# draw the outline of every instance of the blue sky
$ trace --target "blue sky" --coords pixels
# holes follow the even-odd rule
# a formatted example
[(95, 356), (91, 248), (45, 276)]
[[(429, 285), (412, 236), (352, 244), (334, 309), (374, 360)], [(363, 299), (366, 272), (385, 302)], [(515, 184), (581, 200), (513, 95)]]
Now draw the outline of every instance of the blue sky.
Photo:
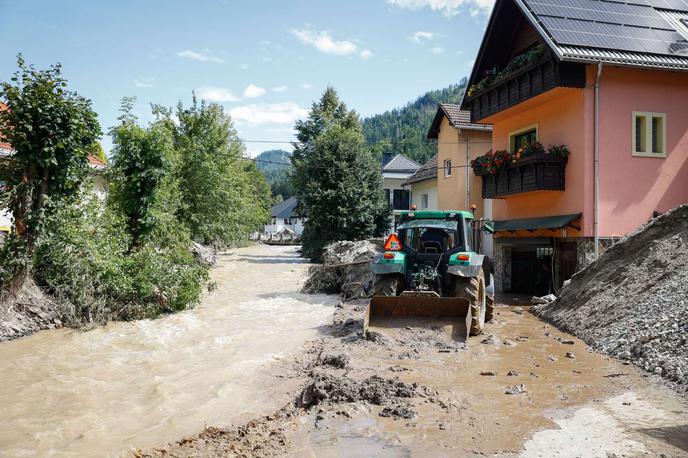
[[(189, 103), (192, 89), (201, 97), (221, 103), (234, 119), (241, 137), (247, 140), (291, 141), (294, 121), (302, 117), (328, 84), (334, 85), (345, 102), (364, 117), (400, 106), (428, 90), (445, 87), (468, 75), (480, 43), (493, 0), (253, 0), (61, 0), (0, 0), (0, 79), (7, 80), (16, 69), (16, 54), (21, 51), (27, 61), (41, 68), (60, 61), (72, 88), (92, 100), (104, 131), (114, 124), (122, 96), (137, 96), (137, 111), (144, 122), (150, 121), (150, 102), (173, 106), (180, 100)], [(285, 144), (247, 143), (248, 153), (253, 156), (266, 149), (289, 147)], [(111, 145), (107, 136), (102, 140), (107, 152)]]

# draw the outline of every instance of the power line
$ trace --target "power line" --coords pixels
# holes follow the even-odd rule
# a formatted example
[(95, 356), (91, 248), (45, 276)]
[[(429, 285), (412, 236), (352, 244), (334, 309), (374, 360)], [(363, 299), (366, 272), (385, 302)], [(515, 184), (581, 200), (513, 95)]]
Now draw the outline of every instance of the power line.
[[(292, 166), (291, 163), (280, 162), (254, 158), (244, 157), (237, 158), (240, 159), (255, 162), (266, 163), (285, 166)], [(454, 169), (458, 169), (470, 167), (467, 165), (452, 165), (451, 167), (437, 166), (433, 168), (425, 168), (422, 170), (430, 170), (434, 169), (439, 171), (440, 170), (445, 170), (449, 168)], [(329, 169), (336, 169), (336, 167), (326, 166), (308, 165), (309, 168), (328, 170)]]

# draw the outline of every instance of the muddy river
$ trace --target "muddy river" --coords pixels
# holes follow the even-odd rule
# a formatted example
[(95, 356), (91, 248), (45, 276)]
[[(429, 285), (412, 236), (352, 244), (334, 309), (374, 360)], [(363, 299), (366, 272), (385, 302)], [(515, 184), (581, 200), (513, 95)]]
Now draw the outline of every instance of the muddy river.
[(297, 293), (308, 265), (302, 262), (293, 247), (273, 247), (259, 246), (239, 250), (221, 257), (211, 276), (219, 287), (205, 297), (201, 305), (193, 310), (155, 320), (113, 324), (87, 332), (68, 330), (44, 331), (30, 337), (0, 345), (0, 456), (118, 456), (131, 448), (162, 444), (196, 432), (208, 424), (223, 424), (271, 412), (290, 395), (275, 388), (275, 377), (264, 376), (281, 360), (285, 360), (308, 340), (318, 338), (331, 319), (336, 297), (301, 295)]

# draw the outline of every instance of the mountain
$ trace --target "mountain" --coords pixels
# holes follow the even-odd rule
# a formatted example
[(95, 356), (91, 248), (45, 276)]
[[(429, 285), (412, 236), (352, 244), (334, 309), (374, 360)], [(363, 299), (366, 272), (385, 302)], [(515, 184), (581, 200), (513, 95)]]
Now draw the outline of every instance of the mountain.
[(390, 152), (396, 154), (402, 154), (423, 164), (436, 153), (436, 145), (426, 138), (429, 129), (435, 115), (439, 103), (459, 103), (466, 86), (467, 82), (464, 77), (460, 83), (443, 89), (430, 91), (402, 107), (363, 119), (363, 130), (366, 140), (376, 153)]
[(287, 151), (278, 149), (265, 151), (260, 154), (256, 157), (256, 165), (259, 171), (261, 171), (271, 186), (273, 198), (281, 194), (283, 199), (287, 199), (293, 195), (293, 189), (288, 179), (289, 171), (291, 167), (290, 163), (291, 153)]

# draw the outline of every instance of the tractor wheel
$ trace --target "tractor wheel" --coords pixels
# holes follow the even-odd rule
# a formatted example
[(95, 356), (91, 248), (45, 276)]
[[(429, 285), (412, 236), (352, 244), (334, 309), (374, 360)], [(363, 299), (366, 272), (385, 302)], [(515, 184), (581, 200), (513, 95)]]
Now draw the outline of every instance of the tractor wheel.
[(455, 290), (455, 297), (459, 297), (467, 299), (470, 303), (470, 307), (469, 311), (471, 318), (469, 334), (471, 336), (479, 335), (482, 331), (486, 317), (486, 304), (485, 281), (484, 272), (481, 270), (478, 276), (471, 278), (460, 277), (456, 279)]
[(373, 289), (373, 296), (396, 296), (401, 288), (401, 278), (397, 275), (377, 275), (374, 280)]

